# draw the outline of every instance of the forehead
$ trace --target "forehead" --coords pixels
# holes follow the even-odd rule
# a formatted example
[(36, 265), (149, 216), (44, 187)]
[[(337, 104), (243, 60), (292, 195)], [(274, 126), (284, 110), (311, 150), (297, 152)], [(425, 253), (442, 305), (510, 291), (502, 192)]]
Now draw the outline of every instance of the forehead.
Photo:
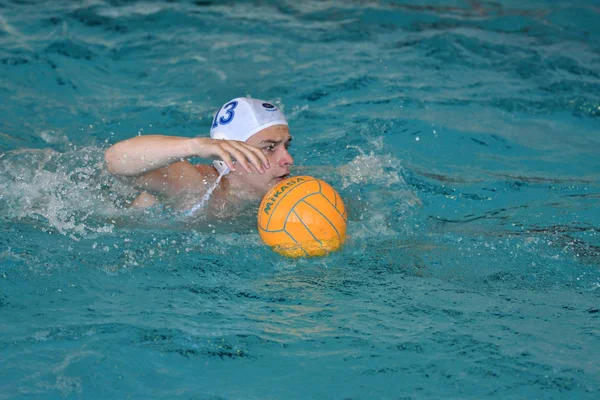
[(284, 142), (291, 138), (289, 131), (289, 128), (285, 125), (276, 125), (269, 127), (262, 130), (257, 133), (250, 138), (246, 141), (251, 144), (257, 144), (263, 141), (269, 141)]

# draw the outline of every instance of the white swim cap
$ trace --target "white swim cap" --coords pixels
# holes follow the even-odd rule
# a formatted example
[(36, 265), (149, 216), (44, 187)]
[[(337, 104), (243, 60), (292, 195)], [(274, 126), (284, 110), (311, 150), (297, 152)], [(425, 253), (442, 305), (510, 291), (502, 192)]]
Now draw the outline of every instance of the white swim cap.
[[(210, 137), (214, 139), (220, 139), (245, 141), (255, 134), (264, 129), (276, 125), (289, 125), (283, 114), (278, 107), (266, 101), (257, 99), (240, 97), (232, 100), (224, 104), (215, 115), (210, 132)], [(223, 161), (218, 160), (214, 162), (215, 168), (223, 175), (230, 171)]]

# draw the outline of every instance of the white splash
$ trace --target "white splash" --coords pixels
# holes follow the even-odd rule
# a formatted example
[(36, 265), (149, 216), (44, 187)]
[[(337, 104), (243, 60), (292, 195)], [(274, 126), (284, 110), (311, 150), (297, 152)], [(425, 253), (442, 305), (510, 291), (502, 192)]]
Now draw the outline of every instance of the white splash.
[(215, 189), (217, 188), (223, 176), (224, 176), (231, 171), (228, 167), (220, 172), (220, 174), (214, 183), (209, 187), (207, 191), (204, 195), (201, 200), (188, 210), (185, 213), (186, 216), (193, 216), (199, 210), (203, 208), (210, 198)]
[(60, 153), (50, 149), (39, 150), (29, 149), (6, 152), (0, 159), (0, 191), (2, 198), (0, 205), (0, 218), (37, 221), (43, 230), (55, 230), (76, 240), (90, 233), (102, 233), (111, 232), (113, 228), (111, 220), (121, 212), (113, 200), (118, 196), (127, 197), (128, 193), (124, 193), (125, 185), (113, 184), (110, 176), (104, 169), (101, 148), (74, 149), (66, 153)]

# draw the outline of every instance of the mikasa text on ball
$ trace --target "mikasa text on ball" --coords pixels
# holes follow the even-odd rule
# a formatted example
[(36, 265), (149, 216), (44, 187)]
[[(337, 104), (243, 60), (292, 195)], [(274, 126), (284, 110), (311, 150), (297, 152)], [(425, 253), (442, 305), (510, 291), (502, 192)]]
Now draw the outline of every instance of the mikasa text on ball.
[(322, 180), (308, 176), (300, 176), (286, 179), (271, 189), (262, 200), (258, 213), (258, 228), (260, 236), (264, 242), (280, 254), (290, 257), (321, 256), (338, 249), (344, 243), (346, 236), (347, 213), (343, 202), (340, 196), (331, 186)]

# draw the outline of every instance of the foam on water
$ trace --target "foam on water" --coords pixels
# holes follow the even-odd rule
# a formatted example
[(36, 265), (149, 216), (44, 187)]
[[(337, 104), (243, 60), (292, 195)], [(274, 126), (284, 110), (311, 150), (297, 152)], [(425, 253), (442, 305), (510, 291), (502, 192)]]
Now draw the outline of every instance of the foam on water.
[[(4, 153), (0, 159), (0, 190), (2, 194), (2, 202), (0, 206), (0, 214), (3, 220), (26, 220), (48, 233), (56, 232), (69, 235), (75, 240), (91, 233), (110, 233), (115, 225), (107, 223), (106, 219), (119, 215), (116, 202), (120, 189), (122, 196), (127, 189), (113, 184), (114, 180), (104, 170), (100, 148), (83, 148), (61, 153), (51, 150), (15, 150)], [(115, 189), (112, 193), (108, 188)]]

